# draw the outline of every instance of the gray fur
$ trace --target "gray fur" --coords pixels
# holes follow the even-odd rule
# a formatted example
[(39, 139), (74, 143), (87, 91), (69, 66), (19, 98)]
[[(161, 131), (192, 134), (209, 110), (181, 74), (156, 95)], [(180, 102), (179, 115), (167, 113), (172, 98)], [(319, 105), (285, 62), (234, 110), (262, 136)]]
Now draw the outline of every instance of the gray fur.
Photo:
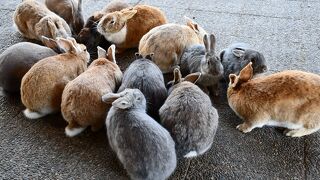
[(137, 54), (138, 59), (133, 62), (127, 69), (124, 74), (121, 85), (118, 92), (120, 92), (127, 88), (135, 88), (139, 89), (143, 93), (147, 100), (147, 113), (154, 118), (158, 120), (159, 118), (159, 110), (162, 105), (167, 97), (167, 92), (164, 81), (163, 75), (159, 68), (150, 60), (151, 56), (145, 57), (147, 58), (142, 58), (141, 55)]
[(0, 56), (0, 86), (2, 86), (5, 91), (12, 92), (19, 92), (20, 88), (21, 80), (24, 75), (35, 63), (44, 58), (56, 55), (57, 53), (51, 49), (37, 44), (26, 42), (22, 42), (14, 45), (5, 50)]
[(261, 73), (263, 73), (267, 71), (267, 64), (263, 54), (257, 51), (252, 49), (249, 44), (243, 43), (236, 43), (232, 44), (227, 48), (222, 51), (221, 50), (220, 57), (221, 61), (224, 68), (224, 77), (226, 81), (229, 81), (229, 76), (230, 74), (234, 74), (239, 75), (240, 71), (250, 62), (253, 62), (252, 66), (254, 71), (254, 75)]
[[(131, 179), (156, 180), (163, 180), (169, 177), (176, 167), (176, 161), (175, 144), (168, 131), (164, 128), (148, 115), (145, 113), (146, 105), (146, 100), (140, 90), (136, 89), (127, 89), (122, 92), (117, 94), (107, 94), (102, 97), (103, 101), (107, 103), (110, 98), (114, 101), (106, 119), (107, 134), (110, 146), (117, 155), (120, 161), (128, 173)], [(113, 99), (112, 96), (117, 98)]]
[(184, 76), (190, 73), (201, 72), (201, 76), (197, 83), (205, 92), (210, 92), (210, 94), (218, 95), (218, 87), (219, 81), (223, 75), (223, 67), (220, 60), (218, 56), (215, 55), (215, 38), (212, 33), (209, 40), (208, 34), (204, 36), (204, 42), (205, 46), (201, 45), (194, 45), (188, 48), (186, 48), (181, 58), (181, 71), (183, 76)]
[(218, 121), (219, 117), (216, 109), (212, 105), (209, 96), (202, 91), (199, 87), (190, 82), (188, 82), (183, 80), (172, 86), (172, 90), (164, 104), (159, 110), (161, 122), (166, 129), (168, 129), (176, 144), (176, 150), (178, 157), (185, 156), (191, 151), (195, 151), (197, 156), (206, 152), (212, 145), (218, 126)]

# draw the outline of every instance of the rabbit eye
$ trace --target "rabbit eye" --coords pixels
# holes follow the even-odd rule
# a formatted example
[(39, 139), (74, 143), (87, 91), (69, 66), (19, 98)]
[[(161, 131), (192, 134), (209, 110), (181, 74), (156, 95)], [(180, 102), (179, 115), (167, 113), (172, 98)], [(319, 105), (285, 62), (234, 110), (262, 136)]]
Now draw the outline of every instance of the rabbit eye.
[(137, 100), (140, 101), (141, 99), (142, 98), (138, 97)]
[(87, 51), (86, 47), (84, 50), (85, 51)]
[(111, 23), (109, 24), (114, 24), (115, 21), (113, 20), (109, 22)]

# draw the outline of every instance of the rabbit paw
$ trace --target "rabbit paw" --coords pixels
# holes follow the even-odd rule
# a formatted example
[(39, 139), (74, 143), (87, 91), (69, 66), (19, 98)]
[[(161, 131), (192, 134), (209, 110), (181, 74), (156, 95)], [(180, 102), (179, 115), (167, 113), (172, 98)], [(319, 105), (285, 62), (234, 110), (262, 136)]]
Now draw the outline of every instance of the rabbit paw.
[(251, 126), (250, 126), (245, 123), (239, 125), (235, 128), (244, 133), (247, 133), (251, 131), (252, 130)]
[(287, 136), (294, 137), (301, 137), (307, 135), (308, 135), (315, 132), (316, 131), (318, 130), (316, 129), (308, 129), (302, 128), (300, 129), (288, 130), (285, 135)]

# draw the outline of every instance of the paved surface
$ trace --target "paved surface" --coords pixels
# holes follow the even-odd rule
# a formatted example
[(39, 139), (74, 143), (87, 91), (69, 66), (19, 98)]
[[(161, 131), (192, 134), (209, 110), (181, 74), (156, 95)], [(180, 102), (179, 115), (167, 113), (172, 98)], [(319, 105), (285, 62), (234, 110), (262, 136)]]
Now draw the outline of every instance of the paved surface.
[[(217, 47), (219, 51), (231, 43), (238, 41), (244, 41), (250, 43), (264, 54), (269, 63), (270, 72), (275, 72), (287, 69), (299, 69), (320, 74), (320, 2), (316, 0), (208, 0), (195, 1), (179, 0), (166, 0), (162, 1), (150, 0), (135, 1), (128, 1), (133, 4), (140, 2), (158, 6), (166, 12), (168, 19), (172, 22), (183, 23), (183, 15), (193, 17), (209, 32), (214, 32), (217, 37)], [(94, 133), (87, 131), (80, 136), (71, 139), (64, 136), (64, 128), (66, 124), (60, 115), (54, 115), (35, 121), (31, 121), (24, 118), (21, 112), (23, 108), (19, 96), (9, 96), (0, 91), (0, 179), (16, 178), (21, 179), (45, 179), (128, 179), (125, 171), (109, 147), (104, 131)], [(320, 132), (302, 138), (291, 138), (285, 137), (280, 129), (270, 128), (257, 129), (245, 136), (234, 128), (240, 121), (227, 105), (226, 96), (212, 99), (220, 115), (220, 124), (214, 144), (210, 151), (201, 157), (189, 160), (179, 160), (179, 164), (171, 179), (320, 179)], [(15, 6), (21, 0), (0, 1), (0, 53), (13, 44), (20, 41), (24, 41), (12, 26), (12, 16)], [(109, 1), (97, 0), (84, 0), (84, 10), (86, 17), (94, 11), (102, 8)], [(123, 70), (127, 60), (123, 59)], [(127, 56), (132, 58), (132, 53)]]

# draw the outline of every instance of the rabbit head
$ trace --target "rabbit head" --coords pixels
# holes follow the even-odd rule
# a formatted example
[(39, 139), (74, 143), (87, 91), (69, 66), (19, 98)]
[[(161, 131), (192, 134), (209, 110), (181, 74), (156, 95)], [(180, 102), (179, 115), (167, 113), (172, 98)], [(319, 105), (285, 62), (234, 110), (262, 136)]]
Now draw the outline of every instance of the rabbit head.
[(136, 89), (125, 89), (125, 90), (119, 93), (109, 93), (102, 96), (102, 101), (108, 104), (112, 104), (112, 106), (117, 108), (120, 109), (135, 109), (146, 110), (146, 100), (144, 96), (140, 90)]
[(70, 38), (70, 37), (66, 39), (62, 38), (57, 38), (57, 42), (60, 47), (67, 53), (72, 54), (70, 55), (75, 55), (79, 57), (84, 61), (87, 63), (88, 63), (90, 59), (90, 55), (87, 50), (86, 46), (82, 44), (78, 44), (74, 38)]
[(107, 14), (101, 18), (101, 19), (97, 26), (97, 30), (102, 34), (115, 33), (119, 31), (126, 25), (127, 21), (133, 17), (137, 12), (137, 10), (134, 10), (130, 8), (131, 9), (124, 9), (120, 11), (117, 11)]
[(221, 63), (220, 59), (217, 55), (216, 57), (215, 50), (216, 40), (214, 35), (212, 34), (210, 34), (210, 40), (207, 34), (205, 34), (203, 40), (205, 47), (206, 52), (204, 57), (201, 61), (201, 73), (206, 74), (214, 75), (214, 76), (223, 74), (223, 67)]
[(69, 27), (65, 21), (61, 18), (57, 16), (47, 16), (43, 18), (36, 24), (35, 29), (38, 35), (45, 35), (46, 37), (50, 37), (54, 39), (55, 39), (58, 37), (66, 38), (71, 36), (71, 31)]
[(174, 80), (171, 81), (167, 83), (168, 94), (170, 94), (174, 88), (175, 88), (186, 82), (195, 84), (200, 78), (201, 74), (202, 73), (196, 72), (198, 73), (193, 73), (188, 75), (184, 78), (183, 79), (180, 71), (179, 68), (175, 68), (173, 72), (174, 76)]
[(240, 87), (242, 83), (246, 83), (247, 82), (253, 78), (253, 71), (252, 62), (251, 62), (243, 68), (240, 72), (238, 76), (234, 74), (230, 74), (229, 77), (230, 82), (229, 83), (229, 90), (232, 89), (234, 90), (239, 88)]
[(202, 27), (197, 24), (199, 23), (197, 23), (190, 18), (186, 16), (184, 16), (184, 17), (186, 21), (187, 26), (188, 26), (197, 34), (199, 41), (199, 43), (202, 43), (203, 41), (204, 36), (208, 33), (202, 28)]

